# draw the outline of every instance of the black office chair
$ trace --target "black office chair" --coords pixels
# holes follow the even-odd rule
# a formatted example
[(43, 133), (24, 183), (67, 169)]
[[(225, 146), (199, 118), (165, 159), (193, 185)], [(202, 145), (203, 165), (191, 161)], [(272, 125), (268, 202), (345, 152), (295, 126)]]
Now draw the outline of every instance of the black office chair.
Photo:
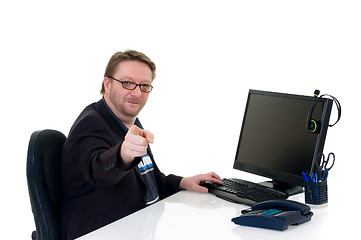
[(32, 232), (32, 239), (41, 240), (55, 240), (60, 239), (60, 216), (61, 186), (60, 165), (62, 148), (66, 138), (64, 134), (55, 130), (42, 130), (40, 131), (36, 131), (31, 135), (28, 148), (27, 163), (27, 178), (29, 194), (36, 227), (36, 231)]

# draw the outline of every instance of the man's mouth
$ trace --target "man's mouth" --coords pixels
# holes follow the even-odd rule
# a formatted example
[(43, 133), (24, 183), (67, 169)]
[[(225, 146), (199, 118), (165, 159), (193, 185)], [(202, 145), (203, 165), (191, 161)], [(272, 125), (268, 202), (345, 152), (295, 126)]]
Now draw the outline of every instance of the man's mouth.
[(136, 105), (137, 103), (138, 105), (138, 102), (132, 101), (127, 101), (128, 103)]

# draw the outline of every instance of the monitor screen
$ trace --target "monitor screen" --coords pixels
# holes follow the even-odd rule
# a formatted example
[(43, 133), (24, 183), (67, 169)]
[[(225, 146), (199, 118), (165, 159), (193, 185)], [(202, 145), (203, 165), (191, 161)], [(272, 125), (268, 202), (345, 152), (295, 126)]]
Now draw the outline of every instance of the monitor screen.
[(254, 90), (249, 90), (247, 102), (235, 160), (233, 168), (270, 178), (274, 181), (287, 184), (291, 186), (303, 186), (304, 180), (302, 176), (302, 171), (310, 171), (315, 152), (322, 152), (325, 140), (332, 104), (329, 99), (321, 99), (317, 104), (312, 115), (312, 119), (319, 121), (323, 120), (320, 133), (311, 133), (307, 128), (307, 118), (314, 98), (310, 96), (303, 96), (280, 93), (267, 92)]

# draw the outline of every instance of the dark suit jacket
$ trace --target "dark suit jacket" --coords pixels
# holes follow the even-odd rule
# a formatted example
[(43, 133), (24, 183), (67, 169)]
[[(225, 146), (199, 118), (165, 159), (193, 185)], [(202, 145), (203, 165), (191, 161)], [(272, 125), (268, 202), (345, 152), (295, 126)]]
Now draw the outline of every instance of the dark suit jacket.
[[(101, 100), (86, 107), (75, 122), (63, 147), (62, 160), (62, 177), (63, 197), (61, 215), (62, 239), (73, 239), (99, 228), (145, 207), (144, 197), (146, 193), (146, 189), (137, 166), (142, 158), (136, 158), (129, 169), (123, 170), (119, 168), (120, 148), (126, 134), (125, 130), (121, 128), (109, 111), (103, 100)], [(159, 171), (149, 147), (148, 152), (153, 161), (154, 171), (160, 198), (164, 198), (178, 191), (181, 177), (173, 175), (166, 176)], [(138, 118), (136, 124), (140, 126)]]

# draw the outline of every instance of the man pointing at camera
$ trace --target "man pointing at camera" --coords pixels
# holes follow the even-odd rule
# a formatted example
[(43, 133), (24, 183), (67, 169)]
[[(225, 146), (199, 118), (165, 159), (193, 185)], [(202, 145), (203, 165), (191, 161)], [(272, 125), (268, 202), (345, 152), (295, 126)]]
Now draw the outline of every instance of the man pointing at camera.
[(86, 107), (77, 119), (71, 129), (63, 148), (62, 159), (62, 178), (63, 194), (61, 216), (62, 239), (74, 239), (108, 224), (141, 209), (182, 189), (201, 192), (207, 192), (206, 188), (199, 185), (204, 181), (210, 181), (222, 184), (219, 176), (215, 173), (201, 174), (191, 177), (182, 177), (174, 175), (164, 175), (159, 169), (154, 160), (149, 144), (153, 143), (154, 137), (150, 131), (144, 130), (137, 116), (146, 103), (149, 95), (153, 88), (152, 84), (155, 77), (155, 64), (143, 53), (129, 50), (124, 52), (117, 52), (111, 58), (106, 68), (101, 92), (103, 96), (101, 100)]

